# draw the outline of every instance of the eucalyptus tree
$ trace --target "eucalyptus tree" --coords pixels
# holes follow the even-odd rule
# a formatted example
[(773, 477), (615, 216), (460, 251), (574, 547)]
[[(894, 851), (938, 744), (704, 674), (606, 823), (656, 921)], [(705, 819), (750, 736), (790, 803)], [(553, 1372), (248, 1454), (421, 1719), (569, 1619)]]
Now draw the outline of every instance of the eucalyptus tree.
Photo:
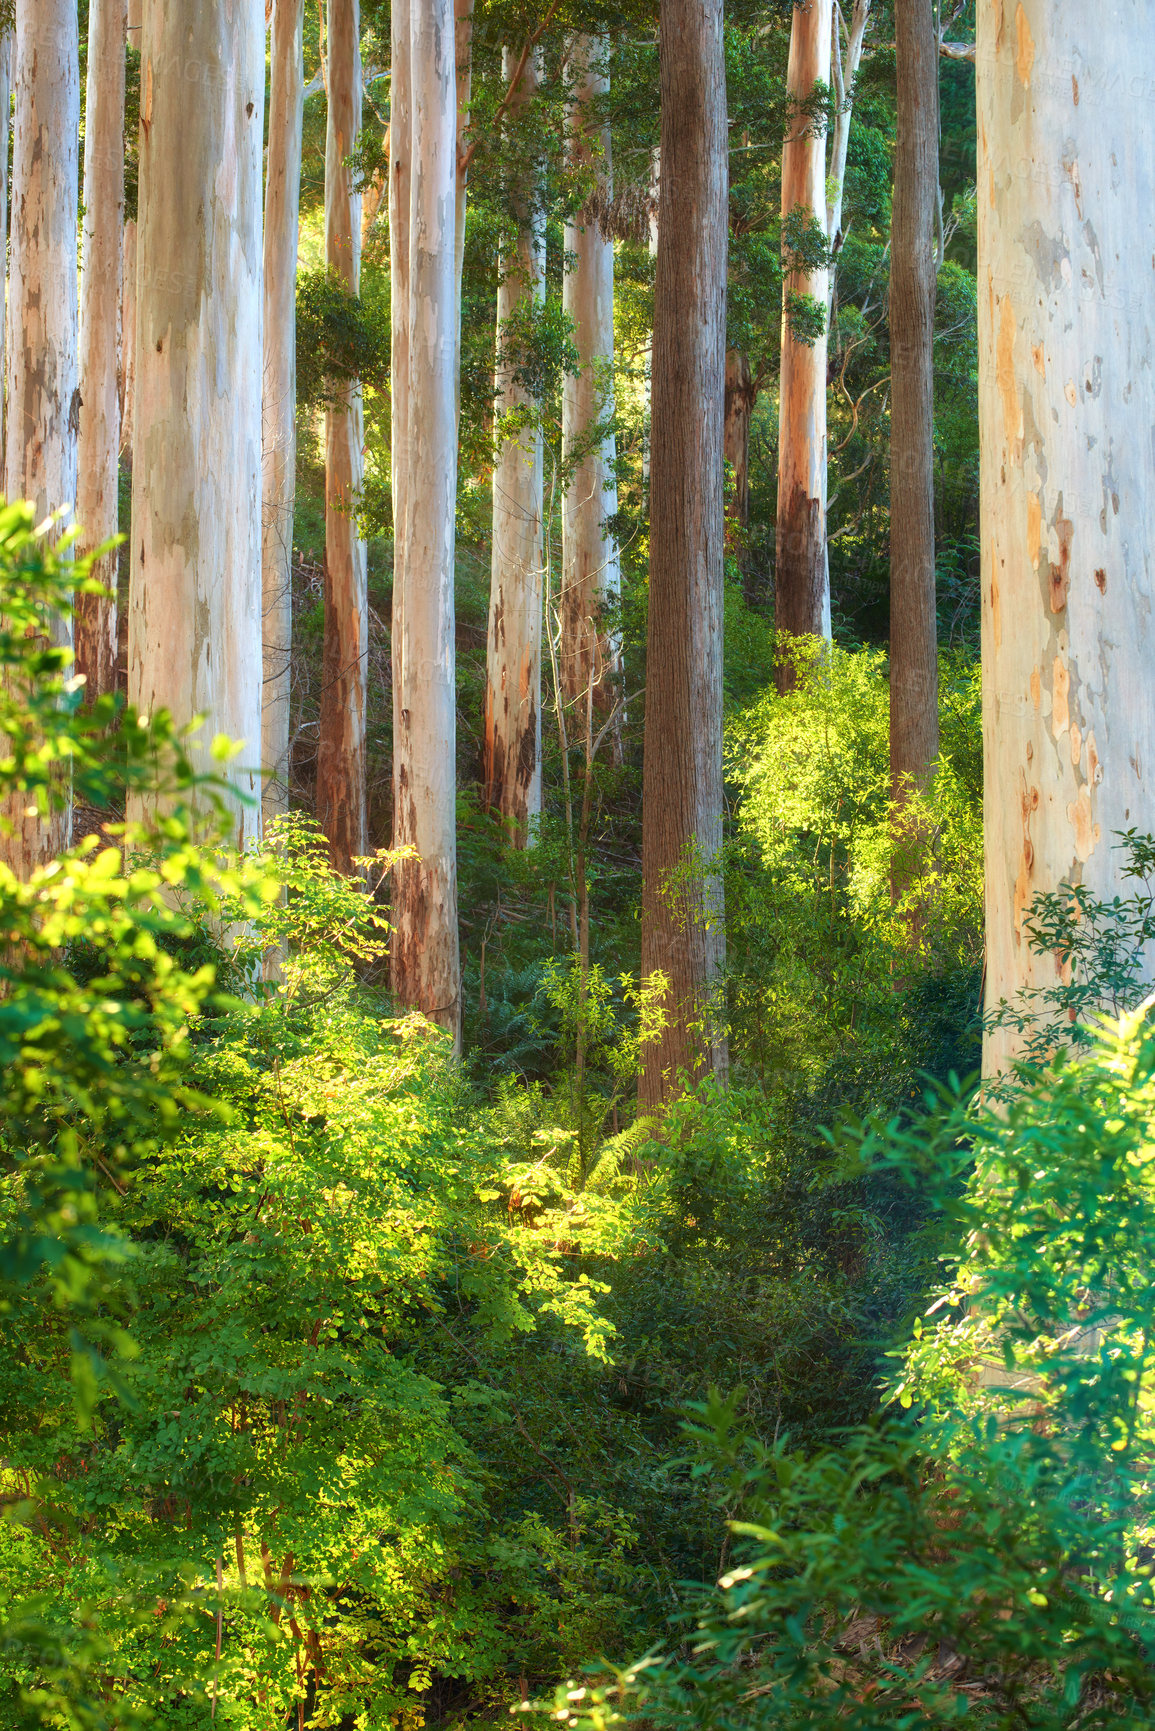
[(392, 470), (394, 529), (393, 631), (392, 635), (394, 848), (400, 853), (393, 873), (391, 983), (399, 1006), (421, 1011), (460, 1039), (461, 997), (456, 864), (456, 721), (454, 599), (459, 324), (456, 219), (461, 178), (458, 153), (458, 91), (453, 0), (393, 0), (390, 136), (390, 217), (392, 322)]
[(129, 621), (129, 697), (142, 712), (168, 708), (181, 723), (204, 715), (200, 750), (218, 733), (241, 743), (228, 771), (239, 793), (236, 836), (243, 846), (260, 832), (261, 645), (261, 172), (265, 51), (263, 8), (225, 0), (144, 0), (142, 28), (135, 407)]
[[(38, 518), (75, 504), (77, 483), (78, 352), (77, 215), (79, 191), (79, 39), (75, 0), (20, 0), (15, 9), (12, 189), (8, 317), (5, 491), (8, 498), (33, 500)], [(5, 814), (12, 832), (0, 835), (0, 857), (21, 877), (56, 855), (71, 837), (71, 812), (65, 805), (44, 818), (29, 813), (19, 797)], [(54, 644), (71, 647), (71, 620), (55, 614), (46, 626)]]
[[(982, 459), (982, 621), (986, 890), (986, 1002), (988, 1011), (1062, 979), (1064, 955), (1031, 947), (1027, 925), (1035, 896), (1079, 883), (1104, 901), (1128, 893), (1117, 832), (1152, 828), (1149, 780), (1155, 766), (1155, 708), (1149, 698), (1155, 642), (1155, 582), (1149, 545), (1155, 382), (1151, 367), (1150, 236), (1136, 213), (1155, 178), (1155, 133), (1151, 126), (1155, 47), (1146, 0), (1111, 0), (1096, 8), (1073, 8), (1057, 0), (995, 0), (979, 9), (976, 63), (979, 158), (979, 404)], [(996, 1071), (1015, 1051), (1016, 1034), (1006, 1025), (985, 1035), (984, 1069)]]
[[(513, 193), (515, 234), (502, 250), (497, 298), (497, 360), (494, 374), (496, 445), (492, 484), (493, 505), (483, 761), (484, 803), (503, 815), (515, 844), (526, 845), (541, 809), (541, 687), (544, 458), (542, 432), (532, 391), (519, 375), (517, 327), (545, 297), (545, 213), (533, 155), (517, 172)], [(541, 80), (541, 56), (528, 42), (525, 50), (503, 49), (502, 77), (507, 84), (506, 121), (511, 129), (524, 124)]]
[(592, 685), (593, 707), (603, 714), (617, 704), (621, 656), (619, 636), (607, 619), (621, 596), (620, 556), (611, 521), (617, 510), (615, 443), (612, 429), (614, 344), (614, 242), (610, 220), (613, 192), (610, 125), (596, 108), (609, 94), (606, 39), (577, 36), (572, 47), (571, 167), (588, 174), (592, 183), (584, 206), (565, 222), (563, 306), (572, 322), (579, 369), (564, 377), (562, 389), (562, 461), (566, 484), (563, 502), (559, 672), (563, 699), (578, 705)]
[(263, 254), (262, 559), (263, 667), (262, 735), (263, 807), (266, 818), (288, 810), (292, 621), (292, 564), (296, 469), (296, 292), (304, 85), (303, 62), (303, 0), (273, 0)]
[[(123, 250), (126, 0), (89, 0), (84, 155), (84, 201), (80, 276), (78, 481), (76, 511), (86, 547), (93, 550), (114, 538), (118, 530), (118, 479), (120, 444), (120, 332)], [(108, 593), (78, 597), (75, 619), (76, 669), (86, 677), (86, 696), (95, 697), (115, 689), (118, 657), (117, 578), (118, 556), (115, 550), (100, 560), (94, 571)]]
[(726, 1071), (727, 1051), (714, 1000), (725, 945), (719, 856), (722, 812), (723, 403), (726, 329), (727, 197), (727, 122), (721, 0), (663, 0), (660, 37), (661, 181), (654, 315), (650, 489), (650, 573), (643, 792), (642, 974), (664, 976), (665, 1029), (645, 1050), (638, 1097), (643, 1106), (657, 1107), (679, 1089), (679, 1075)]

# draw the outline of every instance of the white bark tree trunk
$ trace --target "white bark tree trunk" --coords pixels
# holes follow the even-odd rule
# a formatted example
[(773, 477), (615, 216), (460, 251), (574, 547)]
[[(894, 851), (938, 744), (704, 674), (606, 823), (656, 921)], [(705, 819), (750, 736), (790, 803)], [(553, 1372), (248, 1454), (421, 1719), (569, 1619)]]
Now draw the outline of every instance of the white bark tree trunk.
[[(137, 263), (137, 219), (126, 216), (123, 227), (120, 381), (120, 422), (121, 460), (131, 470), (135, 392), (136, 289)], [(126, 44), (139, 53), (142, 45), (142, 0), (127, 0)]]
[[(1150, 93), (1155, 87), (1155, 42), (1146, 0), (1110, 0), (1083, 10), (1055, 0), (991, 0), (978, 14), (979, 360), (982, 540), (982, 624), (988, 1012), (1026, 990), (1056, 985), (1062, 959), (1030, 948), (1025, 925), (1035, 895), (1080, 881), (1103, 899), (1129, 893), (1114, 832), (1155, 829), (1148, 781), (1155, 771), (1155, 708), (1150, 701), (1155, 595), (1150, 530), (1154, 507), (1150, 439), (1155, 412), (1150, 300), (1151, 243), (1144, 211), (1155, 179)], [(1014, 1054), (1016, 1036), (1002, 1028), (984, 1039), (984, 1071), (993, 1074)]]
[(393, 650), (394, 716), (394, 845), (415, 850), (394, 869), (391, 978), (399, 1006), (419, 1009), (460, 1041), (461, 1002), (456, 865), (456, 713), (454, 615), (458, 314), (456, 293), (457, 89), (453, 0), (394, 0), (391, 132), (391, 232), (393, 248), (393, 445), (395, 538)]
[[(785, 275), (781, 351), (775, 581), (777, 630), (782, 634), (831, 637), (825, 517), (827, 464), (826, 393), (827, 342), (825, 334), (808, 344), (793, 335), (789, 313), (790, 296), (808, 296), (827, 307), (828, 270), (813, 271), (791, 270)], [(813, 218), (826, 233), (826, 140), (805, 113), (791, 112), (782, 154), (782, 219), (798, 210)], [(832, 0), (811, 0), (793, 12), (788, 71), (788, 94), (796, 104), (809, 100), (817, 82), (831, 82)], [(779, 682), (789, 686), (791, 669), (784, 663)]]
[[(516, 845), (526, 845), (541, 807), (541, 651), (543, 571), (543, 455), (540, 428), (529, 426), (498, 445), (493, 476), (493, 522), (484, 732), (485, 803), (509, 822)], [(506, 323), (526, 298), (545, 300), (545, 233), (540, 198), (533, 177), (519, 192), (516, 252), (503, 254), (497, 300), (497, 344), (500, 352)], [(513, 382), (510, 369), (499, 364), (495, 371), (496, 413), (534, 407), (527, 393)], [(508, 109), (513, 120), (537, 92), (541, 60), (536, 52), (529, 56)], [(503, 81), (509, 86), (516, 70), (518, 54), (507, 47), (503, 52)]]
[(303, 110), (303, 0), (275, 0), (272, 24), (269, 125), (264, 217), (264, 362), (262, 428), (263, 511), (262, 542), (263, 672), (262, 732), (263, 810), (265, 820), (288, 810), (292, 599), (292, 562), (296, 459), (296, 383), (295, 300)]
[[(118, 530), (118, 475), (120, 442), (119, 345), (122, 288), (124, 186), (125, 0), (90, 0), (84, 158), (84, 212), (80, 285), (80, 402), (76, 515), (88, 551), (114, 538)], [(93, 573), (110, 591), (106, 596), (78, 596), (75, 624), (76, 668), (87, 677), (85, 696), (90, 700), (115, 690), (118, 652), (117, 585), (118, 554), (115, 550), (100, 560)]]
[[(832, 67), (835, 107), (826, 190), (826, 233), (833, 249), (842, 246), (841, 224), (850, 131), (853, 112), (854, 86), (862, 56), (867, 25), (870, 17), (872, 0), (854, 0), (849, 25), (845, 21), (840, 0), (834, 0), (834, 15), (832, 29)], [(835, 285), (835, 271), (832, 267), (828, 275), (827, 294), (828, 318), (832, 307)]]
[[(593, 680), (596, 707), (606, 713), (617, 700), (621, 658), (619, 637), (601, 623), (606, 604), (615, 605), (620, 597), (620, 556), (615, 536), (607, 531), (607, 521), (617, 510), (614, 436), (593, 437), (596, 427), (613, 413), (614, 326), (613, 321), (614, 257), (612, 236), (603, 233), (596, 216), (579, 214), (565, 224), (564, 249), (575, 261), (563, 280), (563, 304), (573, 321), (581, 369), (578, 376), (564, 378), (562, 405), (562, 457), (569, 478), (563, 501), (560, 675), (564, 699), (579, 703)], [(613, 195), (609, 123), (594, 129), (588, 113), (590, 103), (609, 92), (609, 75), (594, 68), (605, 52), (605, 41), (583, 36), (574, 41), (573, 64), (577, 80), (571, 122), (573, 163), (595, 165), (604, 193)]]
[(205, 715), (196, 750), (203, 763), (214, 734), (245, 742), (227, 773), (234, 787), (254, 803), (238, 804), (236, 839), (245, 846), (260, 834), (261, 642), (261, 173), (264, 64), (263, 9), (251, 0), (145, 0), (143, 26), (138, 250), (136, 407), (129, 618), (129, 697), (144, 714), (165, 706), (180, 722)]
[[(318, 820), (327, 838), (334, 866), (347, 874), (354, 870), (354, 860), (367, 854), (366, 721), (368, 641), (367, 556), (357, 519), (363, 482), (364, 422), (360, 383), (351, 380), (325, 418), (326, 496), (325, 614), (316, 798)], [(352, 296), (359, 294), (361, 198), (346, 160), (356, 147), (361, 128), (361, 70), (359, 36), (359, 0), (328, 0), (328, 107), (325, 184), (326, 262)]]
[[(78, 366), (78, 301), (76, 227), (79, 192), (79, 48), (76, 0), (21, 0), (16, 9), (13, 170), (7, 374), (6, 492), (8, 499), (33, 501), (39, 521), (51, 511), (75, 505), (77, 480)], [(7, 813), (15, 826), (13, 834), (0, 837), (0, 856), (22, 878), (67, 846), (71, 833), (71, 809), (65, 804), (44, 820), (23, 815), (23, 800)], [(53, 617), (48, 632), (56, 645), (72, 646), (71, 620)]]
[(6, 352), (7, 338), (7, 249), (9, 190), (8, 161), (11, 115), (13, 33), (10, 28), (0, 36), (0, 274), (4, 282), (4, 292), (0, 292), (0, 474), (4, 474), (5, 425), (4, 398), (7, 376)]

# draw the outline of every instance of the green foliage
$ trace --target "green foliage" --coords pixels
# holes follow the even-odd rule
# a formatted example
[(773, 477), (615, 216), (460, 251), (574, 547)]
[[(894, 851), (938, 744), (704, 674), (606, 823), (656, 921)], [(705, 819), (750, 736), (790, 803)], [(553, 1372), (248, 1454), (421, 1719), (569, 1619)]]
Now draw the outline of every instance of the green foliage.
[(296, 306), (297, 398), (300, 407), (327, 408), (337, 402), (351, 379), (382, 392), (387, 386), (389, 363), (389, 327), (370, 315), (361, 298), (350, 295), (335, 273), (321, 269), (298, 274)]

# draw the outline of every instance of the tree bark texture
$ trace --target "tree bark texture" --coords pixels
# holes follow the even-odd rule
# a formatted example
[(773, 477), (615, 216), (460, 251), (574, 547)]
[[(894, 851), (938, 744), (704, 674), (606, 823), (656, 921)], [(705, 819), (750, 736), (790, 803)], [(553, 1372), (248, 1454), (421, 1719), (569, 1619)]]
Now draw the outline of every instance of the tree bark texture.
[(137, 360), (129, 620), (129, 698), (145, 714), (167, 707), (179, 723), (206, 716), (196, 747), (203, 763), (213, 736), (223, 734), (244, 746), (226, 771), (238, 793), (236, 840), (243, 847), (260, 835), (261, 641), (261, 169), (264, 92), (264, 21), (261, 7), (226, 0), (145, 0), (143, 23), (136, 350)]
[[(123, 248), (124, 176), (125, 0), (90, 0), (84, 158), (84, 202), (80, 286), (80, 400), (76, 513), (87, 551), (114, 538), (118, 531), (118, 480), (120, 437), (119, 367)], [(115, 549), (99, 561), (93, 572), (110, 593), (78, 596), (74, 621), (76, 669), (86, 677), (86, 698), (91, 699), (115, 691), (118, 655), (117, 582), (118, 555)]]
[(466, 230), (469, 146), (467, 138), (470, 123), (472, 80), (472, 49), (474, 0), (454, 0), (457, 115), (456, 119), (455, 246), (455, 291), (457, 311), (457, 346), (455, 362), (455, 376), (459, 415), (462, 287)]
[(295, 302), (303, 112), (303, 0), (274, 0), (264, 224), (262, 467), (263, 516), (262, 531), (263, 687), (262, 722), (263, 813), (266, 820), (288, 810), (292, 618), (292, 563), (296, 460), (296, 381)]
[[(597, 215), (580, 212), (565, 224), (564, 250), (575, 261), (563, 279), (563, 305), (573, 322), (581, 372), (562, 381), (562, 460), (568, 479), (563, 501), (559, 671), (564, 701), (581, 704), (592, 680), (595, 710), (608, 714), (620, 696), (621, 651), (619, 634), (603, 622), (606, 609), (619, 603), (621, 586), (619, 549), (607, 522), (617, 511), (615, 441), (612, 432), (598, 435), (598, 427), (613, 415), (614, 324), (613, 319), (614, 256), (612, 235), (602, 231)], [(613, 194), (609, 122), (598, 124), (589, 115), (590, 104), (609, 94), (609, 76), (596, 66), (607, 50), (603, 39), (575, 38), (572, 60), (576, 82), (571, 124), (572, 163), (594, 167), (603, 197), (595, 202), (603, 208)]]
[[(316, 817), (328, 841), (333, 867), (347, 874), (354, 870), (354, 860), (367, 854), (366, 717), (368, 646), (367, 556), (357, 519), (363, 486), (364, 422), (360, 383), (353, 380), (341, 386), (338, 400), (325, 415), (326, 526), (324, 632), (316, 787)], [(362, 94), (359, 36), (359, 0), (328, 0), (328, 109), (325, 180), (325, 260), (351, 296), (360, 293), (360, 193), (354, 189), (355, 171), (346, 165), (360, 135)]]
[[(861, 62), (867, 25), (870, 17), (872, 0), (854, 0), (848, 24), (845, 20), (840, 1), (835, 0), (832, 41), (832, 68), (835, 105), (826, 188), (826, 234), (833, 249), (840, 249), (842, 242), (842, 212), (856, 77)], [(827, 295), (828, 316), (833, 306), (836, 273), (833, 265), (828, 274)]]
[(391, 978), (399, 1006), (421, 1011), (460, 1040), (461, 999), (456, 866), (456, 713), (454, 609), (458, 331), (456, 225), (458, 169), (457, 83), (453, 0), (394, 0), (391, 129), (391, 212), (393, 319), (393, 449), (395, 538), (393, 640), (394, 734), (394, 847), (414, 850), (393, 869)]
[(898, 804), (929, 787), (939, 747), (935, 565), (933, 417), (938, 183), (938, 57), (934, 0), (896, 0), (897, 116), (889, 295), (891, 362), (890, 461), (890, 761), (892, 799)]
[[(1151, 366), (1151, 243), (1144, 212), (1155, 177), (1150, 93), (1155, 87), (1155, 41), (1145, 0), (1107, 0), (1093, 9), (1072, 8), (1061, 0), (994, 0), (979, 9), (976, 59), (979, 211), (979, 375), (986, 888), (986, 1009), (1059, 981), (1062, 957), (1032, 950), (1025, 925), (1035, 896), (1082, 882), (1100, 899), (1129, 894), (1115, 832), (1152, 829), (1149, 779), (1155, 771), (1155, 709), (1150, 701), (1155, 593), (1150, 530), (1153, 513), (1150, 438), (1155, 419), (1155, 378)], [(984, 1071), (992, 1075), (1014, 1055), (1016, 1035), (1002, 1028), (984, 1037)]]
[[(61, 507), (74, 508), (77, 488), (78, 364), (78, 300), (76, 226), (79, 191), (79, 72), (76, 0), (19, 0), (15, 22), (14, 123), (8, 310), (6, 492), (8, 499), (32, 501), (38, 521)], [(17, 795), (7, 814), (14, 827), (12, 835), (0, 836), (0, 857), (21, 878), (68, 846), (72, 813), (65, 803), (43, 820), (23, 815), (24, 801)], [(72, 647), (71, 620), (54, 615), (46, 625), (53, 644)]]
[[(826, 400), (827, 343), (825, 333), (808, 344), (793, 335), (789, 313), (791, 296), (810, 296), (826, 308), (828, 270), (787, 270), (785, 275), (780, 370), (779, 449), (775, 560), (775, 620), (778, 633), (829, 639), (831, 632), (825, 514), (827, 463)], [(800, 0), (793, 12), (787, 80), (791, 105), (782, 155), (782, 219), (799, 210), (826, 231), (826, 151), (822, 129), (799, 105), (811, 99), (816, 83), (829, 84), (831, 73), (832, 0)], [(793, 683), (793, 666), (784, 659), (778, 677), (784, 689)]]
[[(525, 845), (541, 808), (541, 648), (543, 573), (543, 454), (540, 427), (531, 424), (498, 444), (493, 475), (493, 521), (483, 754), (484, 798), (507, 821), (515, 844)], [(516, 197), (518, 228), (515, 250), (503, 250), (497, 301), (496, 413), (500, 414), (537, 407), (500, 359), (507, 324), (527, 297), (541, 303), (545, 292), (545, 222), (533, 169), (528, 170)], [(537, 92), (540, 58), (531, 53), (511, 101), (508, 114), (514, 124)], [(516, 71), (518, 52), (507, 48), (503, 52), (503, 78), (508, 86)]]
[[(135, 385), (137, 219), (135, 215), (129, 216), (126, 210), (123, 232), (120, 380), (120, 421), (121, 461), (131, 470)], [(127, 0), (126, 44), (139, 53), (142, 45), (142, 0)]]
[(722, 765), (723, 435), (728, 215), (727, 134), (721, 0), (663, 0), (660, 19), (661, 185), (653, 349), (649, 598), (643, 800), (642, 976), (665, 973), (667, 1023), (661, 1038), (644, 1052), (638, 1096), (643, 1107), (658, 1107), (676, 1091), (680, 1072), (725, 1074), (727, 1054), (712, 1000), (725, 951), (719, 855), (723, 804)]
[(756, 398), (748, 356), (741, 350), (729, 350), (726, 356), (724, 408), (724, 457), (733, 469), (734, 481), (733, 491), (727, 496), (727, 515), (740, 529), (745, 530), (749, 520), (749, 440), (751, 419)]
[[(12, 66), (15, 33), (10, 28), (0, 35), (0, 237), (5, 237), (0, 246), (0, 261), (4, 264), (6, 276), (9, 208), (9, 177), (8, 162), (11, 120)], [(7, 296), (0, 293), (0, 474), (4, 474), (5, 427), (4, 398), (7, 376)]]

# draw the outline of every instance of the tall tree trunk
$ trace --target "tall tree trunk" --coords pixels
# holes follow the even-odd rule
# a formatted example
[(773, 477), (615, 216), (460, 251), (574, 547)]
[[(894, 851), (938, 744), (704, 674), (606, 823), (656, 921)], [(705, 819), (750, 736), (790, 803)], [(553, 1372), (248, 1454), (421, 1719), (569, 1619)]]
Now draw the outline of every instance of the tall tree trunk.
[[(1031, 948), (1024, 925), (1035, 896), (1074, 881), (1104, 900), (1130, 893), (1115, 832), (1152, 829), (1149, 778), (1155, 770), (1155, 709), (1149, 699), (1155, 644), (1155, 590), (1149, 546), (1152, 511), (1151, 427), (1155, 424), (1155, 379), (1149, 362), (1151, 247), (1147, 224), (1136, 217), (1155, 181), (1155, 144), (1148, 93), (1155, 83), (1155, 41), (1146, 0), (1112, 0), (1097, 8), (1073, 8), (1059, 0), (994, 0), (979, 9), (976, 67), (979, 156), (979, 375), (986, 890), (986, 1008), (1058, 982), (1063, 957)], [(1017, 1035), (1005, 1027), (985, 1035), (984, 1070), (993, 1074), (1015, 1053)]]
[[(77, 480), (78, 366), (78, 304), (76, 226), (79, 192), (79, 50), (76, 0), (18, 0), (15, 23), (15, 85), (11, 231), (8, 300), (10, 331), (7, 361), (6, 497), (33, 501), (39, 521), (51, 511), (75, 505)], [(19, 795), (8, 814), (14, 833), (0, 836), (0, 857), (21, 878), (65, 848), (71, 836), (71, 810), (65, 803), (43, 820), (26, 816)], [(72, 620), (53, 616), (48, 632), (55, 645), (72, 646)]]
[(456, 870), (456, 722), (454, 609), (458, 312), (456, 296), (457, 120), (453, 0), (392, 0), (393, 92), (391, 116), (391, 212), (393, 323), (394, 616), (393, 625), (394, 742), (394, 847), (415, 850), (394, 868), (391, 979), (399, 1006), (420, 1010), (460, 1040), (461, 999)]
[[(830, 639), (831, 627), (825, 515), (827, 466), (826, 401), (827, 344), (825, 332), (808, 343), (794, 334), (791, 307), (794, 297), (808, 296), (826, 310), (828, 270), (789, 269), (790, 253), (784, 250), (784, 297), (781, 348), (778, 481), (775, 570), (775, 620), (779, 633)], [(832, 0), (804, 0), (793, 12), (788, 69), (788, 95), (792, 105), (782, 155), (782, 217), (798, 213), (825, 233), (826, 204), (825, 139), (804, 109), (817, 83), (829, 84), (831, 71)], [(793, 684), (794, 670), (788, 657), (779, 666), (779, 684), (784, 690)]]
[(295, 301), (303, 111), (303, 0), (274, 0), (270, 70), (270, 101), (264, 223), (262, 471), (263, 509), (262, 542), (263, 674), (262, 730), (263, 810), (265, 820), (288, 810), (292, 605), (292, 562), (296, 459), (296, 382)]
[(723, 804), (722, 765), (723, 434), (728, 209), (726, 100), (721, 0), (663, 0), (660, 23), (661, 195), (655, 301), (648, 634), (643, 803), (642, 975), (662, 971), (668, 980), (666, 1030), (644, 1053), (638, 1096), (643, 1107), (657, 1107), (677, 1090), (679, 1072), (725, 1074), (728, 1053), (711, 1002), (725, 950), (719, 853)]
[(614, 327), (613, 322), (614, 257), (612, 236), (603, 230), (597, 212), (613, 196), (609, 122), (595, 126), (588, 113), (591, 103), (609, 93), (609, 75), (594, 68), (607, 50), (603, 39), (576, 37), (572, 59), (576, 80), (572, 116), (571, 157), (574, 165), (594, 166), (600, 195), (589, 210), (570, 219), (565, 226), (564, 249), (575, 260), (563, 279), (563, 306), (572, 319), (581, 370), (577, 377), (564, 377), (562, 401), (562, 460), (569, 479), (563, 499), (560, 675), (563, 698), (572, 705), (581, 702), (592, 680), (595, 709), (605, 714), (618, 702), (621, 658), (619, 635), (603, 623), (606, 606), (618, 604), (621, 586), (619, 549), (607, 522), (617, 510), (615, 442), (612, 432), (596, 437), (596, 428), (613, 414)]
[[(939, 746), (935, 568), (933, 422), (933, 349), (936, 284), (935, 232), (938, 203), (938, 58), (934, 0), (896, 0), (897, 118), (889, 296), (891, 360), (890, 519), (890, 762), (892, 798), (898, 806), (929, 787)], [(905, 857), (917, 838), (898, 835), (893, 886), (897, 896), (915, 862)]]
[(261, 170), (265, 47), (261, 7), (226, 0), (144, 0), (138, 244), (136, 408), (129, 615), (129, 698), (144, 714), (165, 707), (181, 722), (205, 715), (197, 750), (204, 762), (213, 736), (221, 732), (244, 745), (227, 774), (248, 803), (238, 804), (237, 837), (242, 847), (260, 835), (261, 641)]
[[(135, 393), (136, 292), (137, 288), (137, 221), (135, 211), (130, 216), (126, 210), (123, 226), (122, 288), (120, 356), (120, 458), (125, 467), (131, 470)], [(142, 45), (142, 0), (127, 0), (126, 40), (128, 45), (139, 53)]]
[[(9, 188), (8, 162), (11, 118), (13, 31), (9, 27), (0, 36), (0, 268), (0, 274), (4, 277), (6, 290), (8, 238)], [(5, 427), (4, 398), (7, 376), (7, 319), (6, 292), (0, 292), (0, 474), (4, 474)]]
[[(124, 171), (125, 0), (90, 0), (84, 158), (84, 211), (80, 289), (80, 405), (78, 451), (77, 517), (88, 551), (115, 537), (118, 530), (118, 476), (120, 443), (119, 336), (122, 290)], [(100, 560), (93, 573), (109, 589), (107, 596), (79, 595), (75, 617), (75, 666), (86, 678), (86, 697), (92, 699), (115, 690), (118, 652), (117, 585), (118, 554), (115, 550)]]
[(455, 383), (459, 413), (462, 286), (465, 248), (469, 149), (466, 138), (470, 122), (472, 78), (472, 47), (474, 0), (454, 0), (457, 119), (456, 124), (455, 290), (457, 313), (457, 343), (455, 361)]
[[(508, 820), (514, 842), (523, 846), (530, 838), (530, 826), (541, 810), (541, 649), (543, 566), (543, 457), (541, 432), (536, 423), (499, 443), (493, 474), (493, 520), (484, 733), (484, 802)], [(517, 196), (518, 231), (515, 252), (503, 252), (497, 300), (497, 343), (499, 359), (495, 373), (496, 413), (537, 408), (500, 360), (507, 324), (527, 296), (540, 303), (545, 295), (545, 222), (533, 171)], [(537, 92), (540, 56), (530, 53), (510, 103), (509, 114), (514, 122)], [(517, 51), (503, 50), (503, 77), (508, 87), (517, 69)]]
[[(355, 860), (367, 854), (366, 717), (368, 639), (367, 557), (357, 518), (363, 481), (364, 418), (360, 383), (350, 380), (325, 416), (326, 527), (324, 633), (315, 808), (336, 870), (353, 872)], [(359, 36), (359, 0), (328, 0), (328, 111), (325, 180), (325, 260), (351, 296), (360, 293), (360, 193), (354, 190), (354, 172), (347, 164), (361, 131), (361, 70)]]
[(727, 517), (743, 531), (747, 528), (749, 519), (749, 438), (751, 418), (756, 397), (747, 353), (739, 350), (729, 350), (726, 356), (724, 410), (724, 458), (733, 467), (734, 487), (727, 500)]
[[(854, 0), (849, 25), (845, 21), (840, 0), (834, 0), (834, 16), (832, 30), (832, 66), (835, 109), (831, 140), (830, 158), (826, 184), (826, 232), (833, 253), (840, 250), (842, 242), (842, 212), (856, 76), (861, 62), (867, 25), (870, 17), (872, 0)], [(836, 274), (833, 265), (828, 274), (827, 295), (828, 320), (833, 304)]]

